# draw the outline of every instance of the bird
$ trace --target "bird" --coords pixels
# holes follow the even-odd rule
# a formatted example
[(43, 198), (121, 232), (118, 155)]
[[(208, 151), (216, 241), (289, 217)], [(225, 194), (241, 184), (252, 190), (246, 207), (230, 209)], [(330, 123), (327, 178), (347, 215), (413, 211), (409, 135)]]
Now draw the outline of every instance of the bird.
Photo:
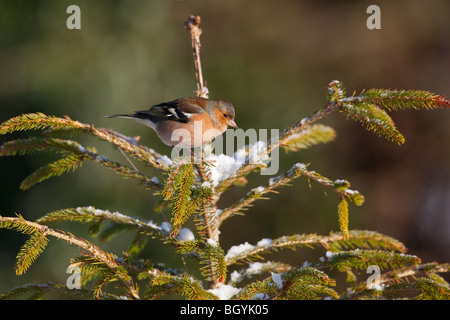
[(119, 114), (107, 116), (109, 118), (125, 118), (132, 119), (153, 129), (164, 144), (172, 147), (193, 148), (202, 146), (210, 142), (215, 138), (227, 130), (228, 127), (238, 128), (235, 119), (235, 111), (231, 102), (225, 99), (215, 100), (199, 97), (184, 97), (154, 105), (147, 110), (137, 111), (132, 114)]

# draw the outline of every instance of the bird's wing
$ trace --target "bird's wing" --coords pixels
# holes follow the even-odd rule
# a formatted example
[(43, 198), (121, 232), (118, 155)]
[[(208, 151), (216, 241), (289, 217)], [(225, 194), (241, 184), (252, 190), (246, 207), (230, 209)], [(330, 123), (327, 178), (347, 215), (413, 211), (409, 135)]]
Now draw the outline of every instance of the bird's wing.
[(176, 100), (152, 106), (149, 110), (136, 112), (136, 116), (140, 118), (142, 117), (146, 117), (153, 121), (165, 120), (169, 120), (181, 122), (186, 123), (191, 115), (206, 112), (203, 108), (195, 104), (188, 99), (184, 99), (183, 103), (182, 101)]

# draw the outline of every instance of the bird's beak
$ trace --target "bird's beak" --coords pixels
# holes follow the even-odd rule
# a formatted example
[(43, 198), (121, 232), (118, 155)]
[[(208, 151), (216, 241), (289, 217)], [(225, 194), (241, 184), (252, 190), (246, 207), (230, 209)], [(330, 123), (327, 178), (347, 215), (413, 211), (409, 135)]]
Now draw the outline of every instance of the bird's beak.
[(230, 119), (231, 120), (228, 120), (227, 124), (232, 127), (238, 129), (238, 127), (234, 120)]

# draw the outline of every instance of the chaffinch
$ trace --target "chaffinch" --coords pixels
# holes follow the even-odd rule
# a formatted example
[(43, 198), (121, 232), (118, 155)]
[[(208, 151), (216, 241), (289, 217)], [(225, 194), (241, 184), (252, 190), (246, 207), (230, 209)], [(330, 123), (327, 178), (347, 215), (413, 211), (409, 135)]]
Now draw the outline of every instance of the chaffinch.
[(170, 146), (178, 146), (184, 148), (198, 147), (211, 141), (226, 130), (228, 126), (237, 128), (235, 121), (235, 111), (233, 105), (227, 100), (214, 100), (198, 97), (184, 97), (172, 101), (159, 104), (153, 106), (148, 110), (142, 111), (138, 111), (133, 114), (123, 114), (108, 116), (110, 118), (129, 118), (148, 126), (155, 130), (162, 142)]

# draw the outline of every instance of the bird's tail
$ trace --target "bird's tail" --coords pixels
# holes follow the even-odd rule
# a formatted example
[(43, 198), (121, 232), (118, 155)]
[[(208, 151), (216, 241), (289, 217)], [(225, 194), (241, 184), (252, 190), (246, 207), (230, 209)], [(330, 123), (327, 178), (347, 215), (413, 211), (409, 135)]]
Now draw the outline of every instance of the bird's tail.
[(133, 119), (136, 117), (132, 114), (118, 114), (114, 115), (110, 115), (104, 116), (107, 118), (124, 118)]
[(151, 128), (155, 129), (156, 123), (159, 121), (152, 121), (149, 117), (145, 116), (143, 116), (139, 113), (134, 113), (136, 114), (123, 114), (109, 115), (105, 117), (110, 118), (123, 118), (130, 119), (134, 120)]

